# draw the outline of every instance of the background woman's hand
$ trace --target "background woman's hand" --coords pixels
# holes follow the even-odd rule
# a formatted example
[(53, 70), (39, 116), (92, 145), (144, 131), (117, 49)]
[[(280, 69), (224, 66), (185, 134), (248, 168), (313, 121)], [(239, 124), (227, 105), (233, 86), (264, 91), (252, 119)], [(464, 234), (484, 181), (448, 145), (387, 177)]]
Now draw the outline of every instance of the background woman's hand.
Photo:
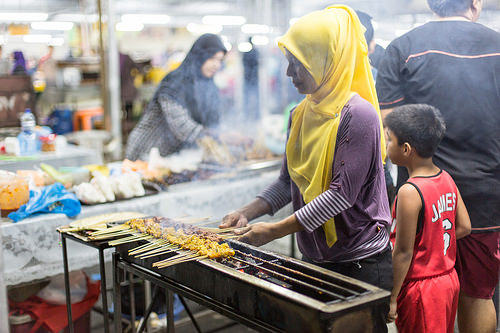
[(244, 227), (248, 224), (248, 220), (246, 216), (242, 213), (238, 211), (234, 211), (224, 216), (222, 222), (219, 226), (219, 228), (239, 227), (238, 228)]
[(277, 238), (274, 232), (273, 223), (259, 222), (239, 229), (235, 229), (234, 232), (237, 235), (243, 235), (237, 240), (256, 246), (260, 246), (266, 244), (271, 241)]

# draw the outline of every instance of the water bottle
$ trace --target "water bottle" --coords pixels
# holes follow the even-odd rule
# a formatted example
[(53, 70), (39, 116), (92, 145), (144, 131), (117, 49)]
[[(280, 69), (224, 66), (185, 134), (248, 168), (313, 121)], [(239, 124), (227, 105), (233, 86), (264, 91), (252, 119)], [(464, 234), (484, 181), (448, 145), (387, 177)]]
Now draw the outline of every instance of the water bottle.
[(37, 137), (35, 131), (36, 121), (35, 123), (35, 118), (30, 109), (29, 108), (25, 110), (25, 113), (21, 117), (21, 132), (18, 137), (20, 146), (20, 151), (21, 155), (33, 155), (38, 152), (37, 145)]

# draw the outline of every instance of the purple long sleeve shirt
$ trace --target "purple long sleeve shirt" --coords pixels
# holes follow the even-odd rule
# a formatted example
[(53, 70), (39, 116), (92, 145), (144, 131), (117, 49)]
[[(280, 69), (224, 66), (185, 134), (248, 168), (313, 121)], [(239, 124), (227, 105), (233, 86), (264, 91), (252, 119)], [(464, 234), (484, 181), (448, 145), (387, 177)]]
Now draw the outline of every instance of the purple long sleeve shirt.
[[(306, 257), (316, 262), (342, 262), (360, 260), (380, 252), (387, 247), (389, 239), (387, 228), (390, 224), (390, 212), (387, 197), (381, 153), (380, 131), (379, 118), (372, 105), (357, 94), (346, 103), (342, 112), (337, 137), (332, 172), (332, 180), (328, 189), (306, 205), (296, 184), (291, 180), (288, 171), (286, 154), (284, 157), (279, 178), (258, 196), (270, 204), (273, 214), (291, 201), (298, 221), (304, 227), (304, 231), (297, 233), (298, 247)], [(330, 249), (327, 245), (322, 225), (334, 216), (338, 240)]]

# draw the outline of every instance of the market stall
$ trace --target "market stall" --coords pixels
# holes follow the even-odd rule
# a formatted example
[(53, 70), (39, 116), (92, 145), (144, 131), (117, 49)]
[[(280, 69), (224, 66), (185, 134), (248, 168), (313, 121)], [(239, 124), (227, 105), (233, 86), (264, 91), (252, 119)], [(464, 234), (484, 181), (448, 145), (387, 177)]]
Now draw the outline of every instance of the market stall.
[[(273, 170), (247, 172), (243, 174), (196, 182), (187, 183), (170, 186), (167, 191), (154, 195), (109, 203), (82, 207), (82, 211), (77, 217), (81, 218), (113, 212), (128, 211), (135, 211), (150, 215), (173, 216), (200, 216), (213, 218), (215, 222), (231, 209), (240, 206), (252, 198), (277, 177), (279, 171)], [(49, 277), (63, 272), (61, 252), (57, 227), (68, 224), (73, 220), (62, 214), (47, 214), (27, 218), (17, 223), (5, 222), (0, 227), (2, 235), (3, 259), (5, 263), (4, 279), (6, 285), (15, 285)], [(69, 264), (70, 270), (74, 270), (97, 265), (98, 259), (94, 250), (69, 241), (68, 246)], [(290, 243), (285, 242), (280, 249), (286, 249)], [(282, 214), (292, 212), (285, 210)]]

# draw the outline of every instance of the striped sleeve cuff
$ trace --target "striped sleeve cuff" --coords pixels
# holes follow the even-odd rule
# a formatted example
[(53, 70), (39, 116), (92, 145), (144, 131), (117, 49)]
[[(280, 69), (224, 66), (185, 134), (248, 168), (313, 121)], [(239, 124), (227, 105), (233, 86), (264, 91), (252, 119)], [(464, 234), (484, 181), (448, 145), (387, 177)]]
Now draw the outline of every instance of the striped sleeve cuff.
[(278, 179), (257, 196), (257, 197), (262, 199), (269, 203), (271, 207), (272, 211), (269, 215), (273, 216), (272, 215), (285, 206), (291, 201), (291, 196), (290, 185)]
[(352, 206), (338, 191), (327, 190), (302, 208), (295, 212), (297, 218), (307, 232), (312, 232), (336, 215)]

